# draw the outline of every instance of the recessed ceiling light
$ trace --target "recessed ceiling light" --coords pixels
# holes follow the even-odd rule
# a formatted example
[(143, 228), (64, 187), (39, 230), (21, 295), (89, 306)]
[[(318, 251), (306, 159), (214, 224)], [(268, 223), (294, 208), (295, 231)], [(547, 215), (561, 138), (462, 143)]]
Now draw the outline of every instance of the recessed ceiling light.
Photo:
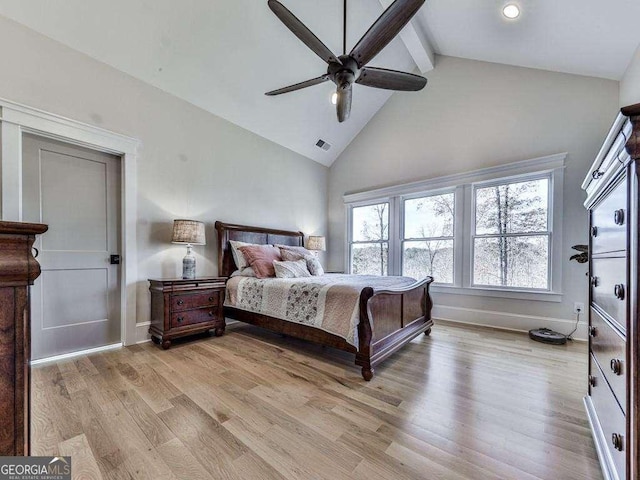
[(331, 96), (331, 102), (334, 106), (335, 105), (337, 104), (337, 100), (338, 96), (337, 92), (333, 92)]
[(503, 15), (509, 19), (513, 19), (517, 18), (520, 14), (520, 10), (518, 6), (514, 4), (507, 4), (503, 9)]

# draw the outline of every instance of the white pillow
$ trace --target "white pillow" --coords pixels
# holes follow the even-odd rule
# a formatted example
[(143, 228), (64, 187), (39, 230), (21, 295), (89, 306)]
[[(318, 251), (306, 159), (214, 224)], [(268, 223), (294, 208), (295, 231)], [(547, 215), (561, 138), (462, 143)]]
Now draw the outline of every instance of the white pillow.
[(252, 267), (246, 267), (245, 269), (239, 270), (234, 271), (230, 276), (231, 277), (241, 276), (244, 277), (256, 277), (256, 275)]
[(307, 264), (307, 268), (311, 275), (316, 276), (321, 276), (325, 274), (323, 267), (318, 259), (315, 255), (311, 254), (312, 255), (305, 255), (304, 258)]
[(232, 255), (238, 270), (242, 270), (249, 266), (249, 264), (242, 253), (238, 248), (245, 246), (253, 245), (253, 244), (245, 242), (230, 240), (229, 242), (231, 246)]
[(311, 275), (307, 268), (306, 260), (303, 259), (295, 261), (280, 261), (274, 260), (273, 262), (276, 278), (295, 278), (310, 277)]

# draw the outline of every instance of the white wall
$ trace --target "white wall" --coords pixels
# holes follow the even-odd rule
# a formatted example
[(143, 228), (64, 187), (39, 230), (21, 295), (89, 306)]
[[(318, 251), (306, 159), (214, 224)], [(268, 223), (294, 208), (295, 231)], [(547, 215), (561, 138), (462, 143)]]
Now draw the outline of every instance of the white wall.
[(582, 204), (585, 197), (580, 185), (617, 113), (619, 89), (618, 82), (448, 57), (437, 57), (436, 69), (428, 74), (429, 82), (425, 90), (417, 93), (396, 93), (331, 167), (329, 179), (329, 269), (341, 270), (344, 264), (345, 226), (343, 194), (478, 169), (563, 152), (569, 152), (566, 163), (564, 191), (564, 260), (563, 303), (558, 303), (438, 294), (434, 295), (437, 313), (442, 317), (490, 323), (515, 328), (550, 325), (568, 332), (572, 326), (561, 321), (572, 319), (573, 301), (587, 301), (586, 266), (568, 261), (572, 245), (587, 243), (587, 216)]
[(138, 216), (137, 229), (139, 266), (137, 322), (149, 321), (148, 277), (179, 277), (185, 247), (169, 244), (173, 218), (190, 218), (202, 220), (207, 224), (207, 246), (195, 248), (198, 275), (213, 275), (217, 273), (217, 245), (213, 224), (216, 220), (302, 231), (308, 234), (325, 234), (327, 213), (327, 168), (245, 130), (4, 18), (0, 16), (0, 57), (3, 63), (0, 78), (0, 97), (137, 138), (144, 144), (138, 162)]
[(620, 107), (636, 104), (640, 102), (640, 45), (634, 55), (623, 77), (620, 82)]

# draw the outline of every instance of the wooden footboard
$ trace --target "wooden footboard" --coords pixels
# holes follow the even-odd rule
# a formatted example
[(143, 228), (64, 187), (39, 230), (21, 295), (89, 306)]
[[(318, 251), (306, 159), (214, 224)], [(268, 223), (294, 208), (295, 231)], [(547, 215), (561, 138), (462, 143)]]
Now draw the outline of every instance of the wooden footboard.
[(373, 366), (385, 359), (421, 333), (429, 334), (433, 323), (431, 316), (432, 303), (429, 291), (429, 285), (434, 281), (431, 276), (405, 287), (379, 290), (369, 287), (362, 290), (360, 297), (360, 322), (358, 327), (359, 343), (359, 348), (356, 354), (356, 364), (362, 366), (362, 377), (368, 381), (373, 377), (374, 371)]

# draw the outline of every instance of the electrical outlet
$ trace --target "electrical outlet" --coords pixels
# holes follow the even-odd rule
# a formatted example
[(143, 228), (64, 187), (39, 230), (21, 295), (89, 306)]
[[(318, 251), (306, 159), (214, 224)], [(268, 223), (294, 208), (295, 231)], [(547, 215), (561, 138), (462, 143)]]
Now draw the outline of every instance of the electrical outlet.
[(575, 302), (574, 305), (573, 309), (573, 313), (580, 314), (584, 313), (584, 308), (585, 310), (584, 304), (580, 302)]

